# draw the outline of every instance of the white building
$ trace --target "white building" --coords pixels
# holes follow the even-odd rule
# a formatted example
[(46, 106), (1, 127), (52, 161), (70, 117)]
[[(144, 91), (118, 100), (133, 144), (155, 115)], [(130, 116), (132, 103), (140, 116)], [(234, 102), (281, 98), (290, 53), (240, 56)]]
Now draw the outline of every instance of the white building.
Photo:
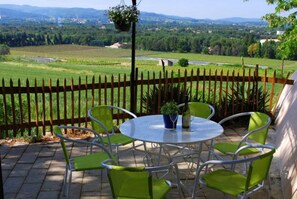
[(164, 62), (164, 66), (173, 66), (173, 62), (170, 60), (165, 59), (161, 59), (160, 61), (159, 59), (159, 64), (158, 65), (162, 66), (162, 60)]
[(128, 46), (128, 44), (126, 43), (117, 42), (109, 46), (107, 46), (105, 47), (112, 48), (127, 48)]
[(273, 41), (276, 42), (280, 42), (280, 40), (276, 39), (261, 39), (260, 42), (262, 46), (265, 42)]
[(276, 33), (276, 35), (280, 35), (284, 34), (285, 31), (283, 31), (277, 30)]

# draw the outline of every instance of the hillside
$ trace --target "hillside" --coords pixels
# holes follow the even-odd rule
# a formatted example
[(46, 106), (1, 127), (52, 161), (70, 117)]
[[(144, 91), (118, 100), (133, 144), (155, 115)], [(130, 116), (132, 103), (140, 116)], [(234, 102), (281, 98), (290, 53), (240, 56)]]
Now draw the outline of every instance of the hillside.
[[(105, 10), (98, 10), (90, 8), (59, 8), (39, 7), (24, 5), (0, 4), (0, 23), (6, 23), (19, 20), (34, 21), (64, 22), (87, 23), (99, 23), (104, 24), (109, 23)], [(255, 19), (239, 18), (235, 17), (233, 18), (213, 20), (209, 19), (197, 19), (186, 17), (182, 17), (165, 15), (156, 13), (145, 12), (141, 12), (140, 17), (140, 23), (148, 24), (153, 23), (163, 24), (174, 23), (187, 24), (204, 23), (229, 24), (227, 23), (233, 24), (262, 25), (266, 25), (266, 23), (260, 19)]]

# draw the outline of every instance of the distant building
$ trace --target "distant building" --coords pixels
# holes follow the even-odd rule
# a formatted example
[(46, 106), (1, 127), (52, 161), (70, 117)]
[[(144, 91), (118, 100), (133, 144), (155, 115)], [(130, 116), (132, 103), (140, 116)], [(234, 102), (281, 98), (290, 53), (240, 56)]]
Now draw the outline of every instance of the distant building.
[[(173, 62), (171, 60), (163, 59), (164, 64), (164, 66), (173, 66)], [(162, 58), (160, 61), (159, 59), (159, 64), (158, 65), (162, 66)]]
[(112, 48), (127, 48), (130, 46), (126, 43), (118, 42), (115, 43), (109, 46), (105, 46), (105, 47)]
[(284, 34), (285, 31), (277, 30), (276, 33), (276, 35), (280, 35)]
[(273, 41), (276, 42), (280, 42), (280, 40), (276, 39), (261, 39), (260, 42), (262, 46), (265, 42)]

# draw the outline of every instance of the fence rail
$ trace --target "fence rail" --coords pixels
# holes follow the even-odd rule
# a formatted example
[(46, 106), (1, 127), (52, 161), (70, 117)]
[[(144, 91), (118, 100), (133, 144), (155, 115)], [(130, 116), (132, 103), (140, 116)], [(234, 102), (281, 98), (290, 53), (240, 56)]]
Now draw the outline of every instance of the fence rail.
[[(258, 76), (258, 68), (251, 70), (228, 71), (224, 75), (222, 71), (194, 70), (175, 73), (150, 73), (150, 72), (138, 74), (133, 86), (136, 88), (136, 104), (130, 104), (130, 92), (131, 82), (126, 75), (111, 76), (110, 78), (99, 76), (84, 80), (80, 77), (76, 86), (72, 78), (69, 83), (65, 78), (62, 82), (58, 80), (54, 82), (50, 79), (47, 84), (43, 80), (40, 87), (36, 79), (31, 83), (28, 79), (23, 87), (19, 81), (16, 86), (12, 80), (7, 86), (3, 78), (0, 92), (0, 124), (1, 138), (11, 136), (23, 135), (25, 132), (29, 135), (43, 135), (48, 131), (52, 131), (53, 126), (58, 125), (69, 125), (88, 126), (87, 110), (91, 107), (104, 104), (116, 105), (128, 109), (134, 106), (137, 115), (143, 115), (155, 113), (159, 113), (160, 107), (163, 101), (174, 99), (178, 102), (182, 102), (183, 98), (183, 94), (187, 92), (192, 100), (198, 100), (212, 104), (217, 110), (217, 118), (224, 117), (230, 114), (246, 110), (246, 108), (256, 110), (263, 109), (261, 100), (264, 101), (264, 105), (273, 116), (274, 111), (273, 108), (283, 87), (287, 84), (293, 84), (293, 81), (288, 79), (289, 75), (285, 78), (277, 78), (276, 73), (271, 77), (267, 77), (267, 72), (262, 76)], [(248, 104), (253, 106), (245, 107)]]

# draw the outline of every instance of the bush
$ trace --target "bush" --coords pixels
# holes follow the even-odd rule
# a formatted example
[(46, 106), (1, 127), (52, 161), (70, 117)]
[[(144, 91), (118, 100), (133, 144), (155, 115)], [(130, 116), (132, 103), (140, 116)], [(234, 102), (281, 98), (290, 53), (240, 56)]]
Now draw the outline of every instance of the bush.
[(177, 114), (179, 113), (179, 109), (178, 104), (174, 101), (168, 101), (170, 102), (166, 102), (161, 108), (161, 111), (160, 109), (161, 114), (168, 115), (173, 114)]
[(6, 45), (2, 45), (4, 44), (0, 45), (0, 55), (6, 55), (10, 54), (10, 48)]
[[(216, 121), (223, 119), (225, 110), (227, 115), (228, 116), (229, 116), (236, 113), (242, 112), (257, 111), (261, 112), (268, 113), (269, 94), (265, 94), (263, 89), (261, 86), (257, 89), (257, 85), (253, 85), (248, 89), (246, 84), (245, 87), (242, 83), (238, 83), (238, 85), (233, 88), (231, 86), (230, 89), (231, 90), (230, 94), (224, 96), (222, 100), (222, 107), (218, 107), (217, 114), (218, 118), (215, 118)], [(233, 97), (232, 95), (231, 93), (233, 93)]]
[(160, 98), (161, 105), (161, 107), (164, 103), (172, 100), (178, 104), (183, 103), (184, 101), (184, 97), (185, 95), (189, 95), (189, 91), (188, 89), (184, 90), (184, 86), (183, 85), (173, 84), (174, 85), (169, 84), (167, 87), (163, 85), (159, 88), (160, 87), (155, 87), (148, 92), (146, 94), (142, 99), (143, 104), (143, 108), (148, 112), (146, 113), (159, 113), (159, 106), (158, 102)]
[(178, 64), (183, 67), (187, 67), (189, 64), (188, 59), (182, 58), (178, 61)]

